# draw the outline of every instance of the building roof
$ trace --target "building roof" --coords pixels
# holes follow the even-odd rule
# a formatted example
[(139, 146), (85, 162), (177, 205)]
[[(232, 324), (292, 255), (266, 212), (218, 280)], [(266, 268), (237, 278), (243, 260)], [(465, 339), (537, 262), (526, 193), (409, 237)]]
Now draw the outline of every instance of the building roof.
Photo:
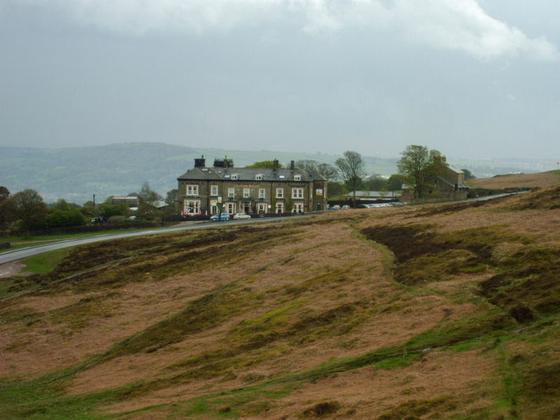
[(457, 174), (463, 174), (464, 172), (460, 169), (458, 169), (448, 164), (447, 163), (447, 168), (453, 172), (455, 172)]
[[(190, 169), (184, 174), (179, 177), (178, 180), (207, 180), (226, 181), (230, 180), (235, 181), (272, 181), (276, 182), (289, 181), (294, 182), (297, 175), (301, 176), (301, 181), (326, 180), (318, 175), (313, 175), (302, 169), (294, 169), (282, 168), (278, 169), (258, 168), (228, 168), (204, 167), (202, 168), (194, 168)], [(259, 174), (263, 179), (258, 179)]]
[(138, 200), (138, 197), (136, 196), (129, 196), (117, 195), (113, 195), (109, 197), (113, 200), (121, 200), (134, 201)]
[[(398, 197), (401, 195), (401, 191), (356, 191), (356, 197), (363, 198), (387, 198)], [(353, 193), (351, 192), (345, 195), (348, 197), (353, 197)]]

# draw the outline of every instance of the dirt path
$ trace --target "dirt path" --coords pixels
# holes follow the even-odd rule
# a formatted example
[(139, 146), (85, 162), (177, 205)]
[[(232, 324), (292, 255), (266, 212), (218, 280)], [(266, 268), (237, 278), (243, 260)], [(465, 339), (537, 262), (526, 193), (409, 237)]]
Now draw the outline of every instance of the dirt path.
[(0, 278), (5, 278), (13, 276), (19, 273), (24, 267), (24, 265), (19, 262), (10, 262), (12, 263), (8, 263), (0, 265)]

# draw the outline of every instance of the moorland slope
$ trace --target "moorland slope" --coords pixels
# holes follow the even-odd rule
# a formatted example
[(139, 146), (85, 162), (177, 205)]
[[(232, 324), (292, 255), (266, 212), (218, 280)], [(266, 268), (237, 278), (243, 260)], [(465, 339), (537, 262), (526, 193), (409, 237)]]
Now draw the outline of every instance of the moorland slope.
[(0, 412), (10, 418), (157, 418), (180, 417), (307, 418), (319, 417), (400, 419), (405, 418), (558, 418), (560, 414), (560, 207), (555, 205), (560, 193), (557, 188), (471, 206), (448, 204), (335, 212), (307, 220), (115, 241), (78, 248), (68, 255), (52, 273), (4, 280), (0, 288)]

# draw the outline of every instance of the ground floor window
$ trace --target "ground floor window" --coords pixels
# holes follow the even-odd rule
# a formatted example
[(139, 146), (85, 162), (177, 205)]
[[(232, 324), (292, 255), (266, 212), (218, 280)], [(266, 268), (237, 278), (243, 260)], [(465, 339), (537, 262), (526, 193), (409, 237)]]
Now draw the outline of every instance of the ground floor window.
[(210, 214), (213, 215), (218, 213), (219, 211), (218, 204), (216, 200), (212, 200), (211, 202), (210, 200)]
[(265, 203), (258, 203), (257, 206), (257, 210), (258, 214), (266, 214), (267, 212), (267, 204)]
[(194, 200), (186, 199), (184, 203), (184, 214), (189, 215), (198, 215), (201, 213), (200, 200)]
[(304, 213), (304, 203), (300, 202), (295, 202), (297, 203), (294, 203), (292, 210), (293, 213)]
[(233, 214), (235, 213), (235, 209), (236, 207), (235, 203), (226, 203), (225, 211), (229, 214)]
[(283, 202), (279, 202), (277, 203), (276, 204), (276, 214), (280, 214), (284, 213), (284, 204)]

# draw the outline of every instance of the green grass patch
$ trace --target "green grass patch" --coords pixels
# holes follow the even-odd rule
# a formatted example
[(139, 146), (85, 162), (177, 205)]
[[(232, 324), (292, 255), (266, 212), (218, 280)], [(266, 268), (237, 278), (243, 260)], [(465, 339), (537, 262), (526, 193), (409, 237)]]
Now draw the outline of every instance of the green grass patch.
[(62, 249), (37, 255), (23, 259), (22, 262), (25, 266), (24, 271), (37, 274), (46, 274), (51, 272), (55, 270), (55, 269), (70, 252), (70, 249)]

